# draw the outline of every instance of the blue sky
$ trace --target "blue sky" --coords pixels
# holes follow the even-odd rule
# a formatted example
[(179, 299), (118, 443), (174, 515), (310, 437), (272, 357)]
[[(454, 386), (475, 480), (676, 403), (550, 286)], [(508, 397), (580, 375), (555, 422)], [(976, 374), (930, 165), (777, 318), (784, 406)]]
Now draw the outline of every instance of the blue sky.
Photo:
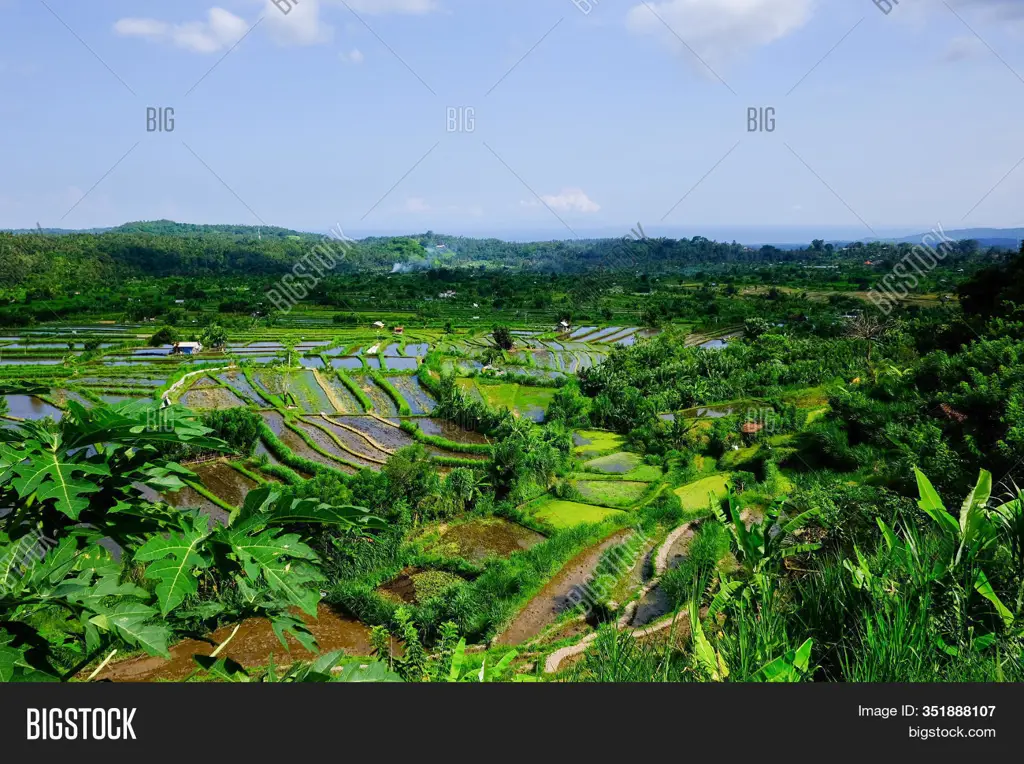
[[(856, 236), (933, 227), (1022, 226), (1024, 82), (1024, 0), (903, 0), (886, 14), (869, 0), (300, 0), (287, 15), (270, 0), (0, 0), (0, 227), (95, 227), (141, 219), (268, 224), (323, 231), (337, 224), (347, 231), (489, 233), (542, 230), (567, 237), (597, 230), (624, 234), (638, 221), (648, 230), (717, 231), (746, 226), (843, 231)], [(146, 132), (146, 107), (174, 108), (174, 132)], [(749, 107), (774, 107), (775, 132), (747, 132)], [(447, 116), (473, 113), (473, 131), (448, 131)]]

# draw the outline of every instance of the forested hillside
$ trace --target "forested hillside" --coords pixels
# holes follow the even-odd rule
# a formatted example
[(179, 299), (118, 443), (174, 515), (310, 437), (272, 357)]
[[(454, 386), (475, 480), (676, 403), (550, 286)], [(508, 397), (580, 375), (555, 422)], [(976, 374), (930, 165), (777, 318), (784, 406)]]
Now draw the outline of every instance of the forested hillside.
[[(676, 271), (764, 264), (821, 267), (837, 265), (863, 266), (862, 285), (865, 289), (873, 270), (890, 267), (913, 250), (911, 244), (854, 243), (840, 250), (819, 240), (805, 249), (783, 250), (770, 246), (753, 248), (696, 237), (689, 239), (605, 239), (522, 243), (437, 235), (432, 232), (408, 237), (376, 237), (346, 244), (326, 236), (270, 227), (192, 225), (161, 221), (130, 223), (102, 233), (0, 233), (0, 285), (5, 288), (23, 287), (47, 296), (59, 296), (82, 288), (139, 277), (244, 275), (273, 275), (287, 273), (319, 243), (327, 243), (337, 260), (336, 273), (480, 266), (535, 270), (541, 272), (639, 272), (654, 275)], [(1003, 249), (982, 250), (972, 241), (950, 245), (948, 262), (971, 266), (1000, 260)]]

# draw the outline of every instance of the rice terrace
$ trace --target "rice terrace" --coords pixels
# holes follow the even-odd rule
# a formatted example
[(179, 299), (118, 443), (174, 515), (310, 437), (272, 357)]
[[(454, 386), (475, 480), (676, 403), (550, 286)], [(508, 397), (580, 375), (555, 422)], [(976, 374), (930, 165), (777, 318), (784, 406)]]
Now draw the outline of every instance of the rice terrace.
[[(732, 262), (735, 245), (669, 240), (633, 242), (639, 252), (660, 251), (642, 270), (595, 276), (582, 266), (607, 242), (520, 260), (526, 245), (512, 245), (481, 268), (478, 242), (450, 238), (448, 261), (428, 261), (434, 235), (358, 242), (361, 262), (334, 274), (284, 312), (267, 305), (283, 262), (317, 241), (306, 234), (159, 223), (98, 234), (0, 234), (7, 247), (30, 259), (59, 246), (85, 269), (91, 245), (178, 248), (193, 238), (257, 259), (256, 273), (147, 273), (124, 263), (101, 282), (24, 276), (0, 290), (0, 431), (3, 573), (0, 679), (230, 682), (327, 676), (342, 680), (463, 681), (1019, 681), (1024, 569), (1019, 472), (1023, 389), (1020, 255), (961, 242), (913, 300), (885, 315), (860, 294), (875, 265), (901, 255), (897, 245), (856, 243), (842, 249), (764, 250)], [(413, 252), (426, 266), (395, 274), (393, 264)], [(839, 264), (833, 271), (807, 268), (823, 258)], [(939, 289), (956, 299), (927, 301)]]

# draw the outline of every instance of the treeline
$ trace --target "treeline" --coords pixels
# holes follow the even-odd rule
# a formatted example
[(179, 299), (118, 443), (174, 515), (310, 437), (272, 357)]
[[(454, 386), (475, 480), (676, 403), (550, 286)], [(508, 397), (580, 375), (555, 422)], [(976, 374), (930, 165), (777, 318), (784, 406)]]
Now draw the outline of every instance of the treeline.
[[(495, 239), (447, 238), (429, 232), (418, 236), (371, 238), (343, 245), (324, 236), (271, 227), (209, 226), (157, 221), (128, 224), (102, 233), (0, 233), (0, 285), (35, 291), (39, 297), (65, 295), (77, 289), (138, 277), (203, 277), (244, 273), (255, 276), (275, 276), (289, 271), (326, 239), (339, 260), (333, 272), (393, 271), (403, 272), (472, 266), (560, 273), (621, 274), (656, 274), (749, 265), (810, 265), (896, 262), (912, 249), (910, 244), (856, 243), (839, 250), (818, 240), (806, 249), (784, 250), (769, 246), (754, 248), (697, 237), (690, 239), (612, 239), (512, 243)], [(979, 262), (989, 264), (1001, 257), (1000, 250), (981, 251), (975, 242), (961, 242), (951, 247), (946, 264)]]

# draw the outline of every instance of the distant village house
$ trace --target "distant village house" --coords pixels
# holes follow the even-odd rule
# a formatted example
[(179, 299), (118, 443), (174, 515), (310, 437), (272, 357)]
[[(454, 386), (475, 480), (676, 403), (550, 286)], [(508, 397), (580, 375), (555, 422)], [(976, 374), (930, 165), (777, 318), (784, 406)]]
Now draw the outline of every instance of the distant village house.
[(201, 352), (203, 348), (202, 344), (198, 342), (175, 342), (172, 348), (172, 354), (195, 355)]

